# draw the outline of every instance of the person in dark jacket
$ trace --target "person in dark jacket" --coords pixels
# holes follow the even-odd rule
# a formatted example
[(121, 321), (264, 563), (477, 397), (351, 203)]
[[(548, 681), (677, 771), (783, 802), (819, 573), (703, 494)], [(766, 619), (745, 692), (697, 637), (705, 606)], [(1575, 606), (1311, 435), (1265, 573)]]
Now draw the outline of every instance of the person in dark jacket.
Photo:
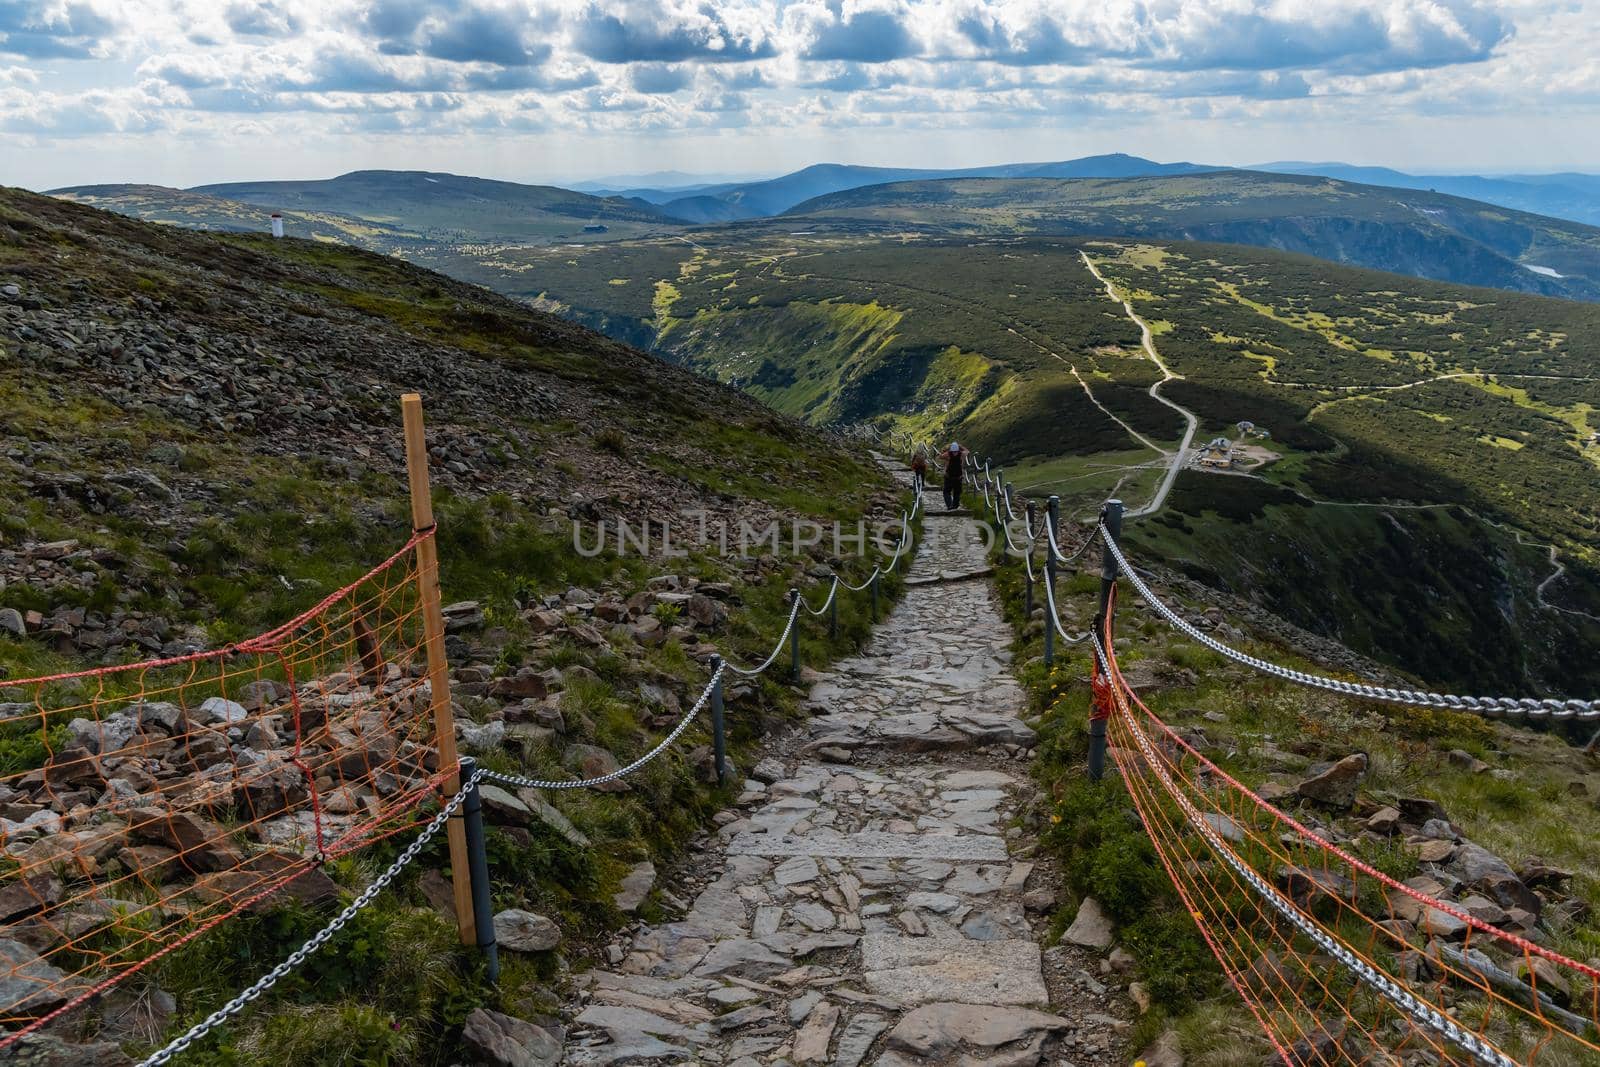
[(928, 469), (927, 461), (919, 446), (912, 458), (910, 466), (919, 486), (926, 485)]
[(939, 456), (944, 465), (943, 489), (945, 508), (951, 511), (959, 509), (961, 505), (965, 455), (959, 443), (953, 441)]

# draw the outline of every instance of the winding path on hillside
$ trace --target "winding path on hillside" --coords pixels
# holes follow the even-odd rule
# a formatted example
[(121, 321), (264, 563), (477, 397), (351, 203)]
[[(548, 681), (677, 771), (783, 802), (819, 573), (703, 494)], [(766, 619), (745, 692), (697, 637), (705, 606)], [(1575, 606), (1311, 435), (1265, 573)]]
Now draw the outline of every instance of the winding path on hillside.
[(1082, 259), (1089, 272), (1104, 286), (1107, 296), (1121, 304), (1129, 318), (1140, 328), (1143, 349), (1163, 375), (1161, 380), (1153, 384), (1148, 391), (1149, 396), (1180, 414), (1185, 419), (1186, 429), (1178, 448), (1173, 453), (1162, 450), (1170, 459), (1167, 471), (1151, 501), (1143, 507), (1126, 512), (1125, 517), (1134, 518), (1154, 514), (1163, 506), (1180, 472), (1186, 464), (1199, 424), (1198, 419), (1193, 412), (1162, 395), (1161, 389), (1167, 382), (1183, 378), (1170, 370), (1155, 347), (1152, 332), (1147, 322), (1135, 312), (1130, 301), (1121, 297), (1112, 282), (1105, 278), (1087, 252), (1080, 252)]
[(1099, 980), (1099, 956), (1075, 947), (1041, 948), (1046, 919), (1027, 904), (1048, 908), (1055, 894), (1012, 821), (1032, 795), (1023, 761), (1036, 739), (1020, 718), (1025, 697), (1010, 668), (1011, 635), (986, 580), (987, 552), (972, 518), (932, 513), (902, 599), (862, 652), (813, 677), (805, 706), (814, 716), (752, 771), (744, 794), (688, 869), (664, 881), (668, 920), (637, 925), (611, 946), (609, 968), (585, 974), (563, 1062), (576, 1065), (648, 1062), (908, 1067), (915, 1063), (1122, 1063), (1118, 998)]

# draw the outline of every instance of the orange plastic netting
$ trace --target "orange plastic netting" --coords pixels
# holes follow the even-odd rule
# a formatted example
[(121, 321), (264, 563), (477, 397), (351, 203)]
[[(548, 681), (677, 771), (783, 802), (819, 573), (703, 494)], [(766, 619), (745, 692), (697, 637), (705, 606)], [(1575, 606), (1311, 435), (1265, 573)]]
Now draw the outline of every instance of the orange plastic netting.
[(1200, 754), (1192, 743), (1150, 711), (1124, 677), (1116, 661), (1109, 620), (1101, 643), (1106, 661), (1096, 666), (1098, 713), (1107, 717), (1110, 752), (1166, 872), (1232, 985), (1260, 1024), (1278, 1059), (1287, 1064), (1511, 1064), (1600, 1064), (1600, 972), (1530, 941), (1542, 900), (1518, 879), (1504, 877), (1486, 860), (1484, 878), (1461, 889), (1474, 892), (1471, 908), (1430, 895), (1433, 886), (1419, 877), (1402, 884), (1333, 842), (1335, 830), (1314, 828), (1267, 802)]
[(311, 901), (334, 889), (317, 867), (324, 861), (415, 826), (417, 806), (437, 793), (439, 784), (415, 549), (431, 532), (417, 536), (368, 574), (281, 627), (228, 648), (189, 656), (4, 683), (11, 702), (0, 706), (0, 730), (9, 738), (38, 737), (45, 758), (0, 778), (0, 1050), (223, 921), (282, 893)]

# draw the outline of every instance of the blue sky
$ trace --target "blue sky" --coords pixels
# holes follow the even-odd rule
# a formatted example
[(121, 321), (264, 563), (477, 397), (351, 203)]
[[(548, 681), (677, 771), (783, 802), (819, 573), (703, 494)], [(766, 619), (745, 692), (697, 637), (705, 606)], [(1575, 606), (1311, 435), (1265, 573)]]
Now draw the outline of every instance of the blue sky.
[(655, 170), (776, 173), (817, 161), (951, 166), (1124, 151), (1160, 159), (1239, 164), (1285, 159), (1341, 160), (1437, 171), (1600, 170), (1600, 0), (654, 0), (0, 0), (0, 182), (38, 188), (99, 181), (143, 181), (182, 185), (243, 178), (326, 176), (363, 167), (424, 168), (540, 182)]

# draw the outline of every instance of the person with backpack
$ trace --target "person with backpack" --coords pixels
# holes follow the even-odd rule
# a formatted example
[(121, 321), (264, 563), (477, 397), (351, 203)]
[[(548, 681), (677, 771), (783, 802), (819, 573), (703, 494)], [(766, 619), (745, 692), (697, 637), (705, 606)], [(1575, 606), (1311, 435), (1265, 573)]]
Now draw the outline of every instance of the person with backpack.
[(958, 510), (961, 506), (962, 488), (964, 472), (964, 453), (958, 442), (952, 441), (948, 448), (941, 453), (940, 458), (944, 464), (943, 491), (946, 511)]
[(926, 485), (927, 480), (928, 466), (926, 458), (923, 454), (919, 445), (911, 460), (910, 467), (919, 486)]

